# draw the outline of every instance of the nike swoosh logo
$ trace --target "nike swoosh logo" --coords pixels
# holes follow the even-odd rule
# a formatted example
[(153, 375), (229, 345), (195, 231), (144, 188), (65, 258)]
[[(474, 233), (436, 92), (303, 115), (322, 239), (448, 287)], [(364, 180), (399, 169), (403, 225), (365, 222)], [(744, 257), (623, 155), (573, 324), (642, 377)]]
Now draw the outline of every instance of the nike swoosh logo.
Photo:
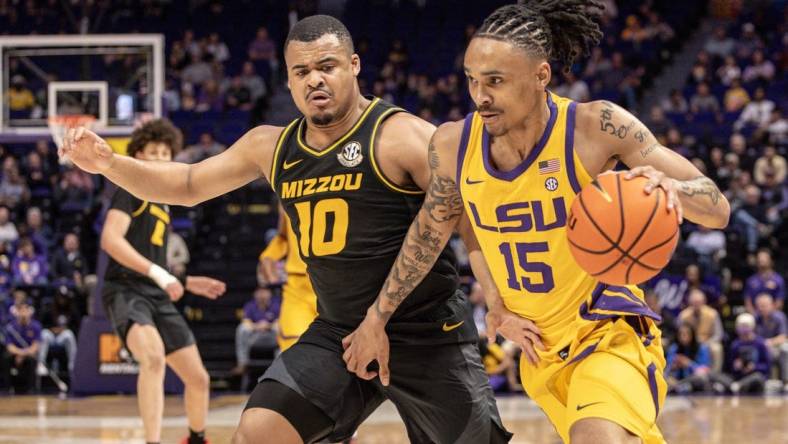
[(471, 185), (478, 184), (483, 182), (483, 180), (471, 180), (470, 178), (466, 178), (466, 184)]
[(289, 163), (286, 160), (283, 164), (283, 169), (286, 170), (287, 170), (303, 161), (305, 159), (299, 159)]
[(579, 403), (576, 407), (577, 411), (579, 411), (587, 407), (598, 404), (599, 404), (603, 403), (601, 401), (599, 402), (594, 402), (582, 405), (579, 405)]
[(464, 324), (464, 321), (463, 321), (458, 322), (458, 323), (450, 325), (446, 323), (443, 324), (442, 328), (444, 332), (448, 332), (453, 330), (459, 327), (463, 324)]

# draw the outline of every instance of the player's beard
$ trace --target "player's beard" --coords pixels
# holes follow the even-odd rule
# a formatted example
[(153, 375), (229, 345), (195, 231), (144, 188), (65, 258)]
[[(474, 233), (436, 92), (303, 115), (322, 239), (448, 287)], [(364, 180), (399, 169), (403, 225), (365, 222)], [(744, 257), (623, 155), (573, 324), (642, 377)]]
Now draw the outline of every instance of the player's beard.
[(335, 115), (331, 113), (324, 113), (322, 114), (317, 114), (310, 116), (310, 119), (313, 124), (319, 126), (324, 126), (329, 124), (334, 121)]

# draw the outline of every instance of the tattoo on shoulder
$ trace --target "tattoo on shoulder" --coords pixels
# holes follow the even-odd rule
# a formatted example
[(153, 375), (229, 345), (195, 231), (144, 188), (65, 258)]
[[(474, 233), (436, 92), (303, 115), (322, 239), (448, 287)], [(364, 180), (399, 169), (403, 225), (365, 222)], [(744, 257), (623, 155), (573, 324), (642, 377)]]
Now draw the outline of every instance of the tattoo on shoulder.
[(704, 176), (700, 176), (688, 181), (682, 182), (678, 190), (687, 197), (704, 196), (708, 196), (712, 204), (716, 206), (721, 199), (722, 195), (719, 189), (712, 180)]
[(616, 136), (620, 139), (624, 139), (632, 128), (637, 124), (635, 120), (630, 121), (627, 125), (622, 125), (616, 126), (612, 121), (612, 116), (614, 111), (611, 105), (607, 102), (603, 102), (605, 106), (601, 111), (600, 116), (600, 130), (610, 135)]

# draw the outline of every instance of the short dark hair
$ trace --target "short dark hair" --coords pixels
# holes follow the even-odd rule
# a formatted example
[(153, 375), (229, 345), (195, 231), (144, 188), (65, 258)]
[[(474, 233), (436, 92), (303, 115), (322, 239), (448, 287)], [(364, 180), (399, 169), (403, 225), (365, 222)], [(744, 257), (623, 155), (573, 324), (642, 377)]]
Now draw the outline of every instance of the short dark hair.
[(340, 43), (347, 45), (351, 53), (355, 52), (351, 35), (343, 23), (334, 17), (326, 15), (314, 15), (305, 18), (296, 23), (289, 32), (284, 46), (285, 51), (291, 41), (308, 42), (314, 41), (327, 34), (331, 34), (336, 35)]
[(181, 150), (182, 146), (182, 132), (167, 119), (162, 118), (149, 121), (132, 132), (131, 139), (127, 147), (127, 154), (133, 158), (137, 153), (142, 151), (147, 144), (152, 142), (157, 143), (163, 143), (170, 147), (173, 156)]
[(599, 0), (527, 0), (518, 4), (510, 4), (499, 8), (486, 18), (474, 37), (485, 37), (508, 42), (534, 55), (561, 62), (564, 66), (564, 70), (568, 71), (578, 55), (587, 55), (593, 46), (599, 43), (602, 33), (596, 20), (601, 16), (604, 6)]

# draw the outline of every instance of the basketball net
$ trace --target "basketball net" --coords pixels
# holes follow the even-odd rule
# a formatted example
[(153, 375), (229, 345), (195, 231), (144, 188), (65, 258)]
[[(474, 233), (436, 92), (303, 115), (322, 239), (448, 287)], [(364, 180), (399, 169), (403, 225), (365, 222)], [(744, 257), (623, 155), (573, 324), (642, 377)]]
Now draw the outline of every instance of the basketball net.
[[(81, 126), (91, 130), (97, 118), (91, 115), (77, 114), (72, 114), (70, 115), (59, 115), (53, 116), (48, 119), (48, 126), (52, 136), (52, 138), (59, 150), (62, 148), (65, 135), (68, 129)], [(64, 156), (59, 158), (60, 164), (71, 164), (71, 162)]]

